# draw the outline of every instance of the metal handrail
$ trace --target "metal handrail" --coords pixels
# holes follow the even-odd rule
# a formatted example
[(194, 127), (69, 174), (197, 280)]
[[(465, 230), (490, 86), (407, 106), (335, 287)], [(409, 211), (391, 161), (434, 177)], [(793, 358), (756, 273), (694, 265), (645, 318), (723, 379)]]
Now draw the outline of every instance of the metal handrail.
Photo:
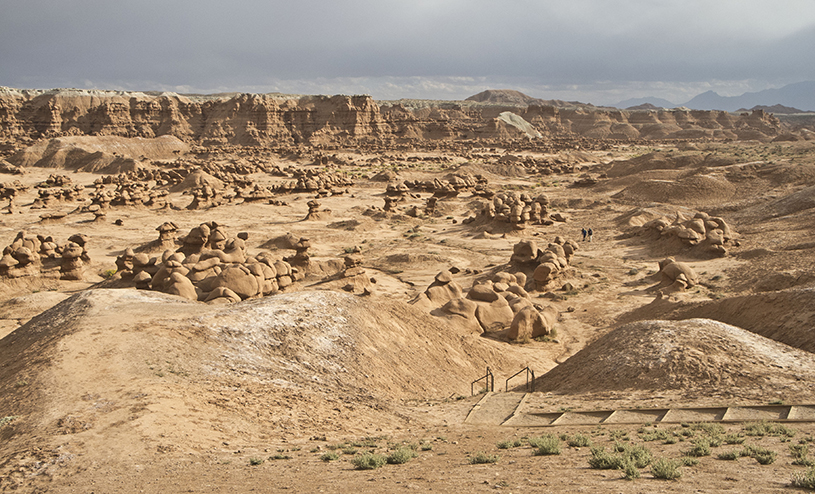
[[(531, 392), (533, 385), (534, 387), (534, 383), (535, 377), (534, 372), (528, 366), (506, 379), (505, 387), (505, 391), (509, 392), (508, 391), (508, 384), (511, 379), (526, 371), (526, 384), (527, 392)], [(530, 378), (530, 373), (531, 375), (531, 381)]]
[(471, 396), (475, 396), (474, 389), (474, 384), (480, 381), (485, 380), (486, 386), (487, 391), (494, 391), (494, 376), (490, 368), (488, 366), (486, 369), (486, 374), (478, 379), (477, 379), (471, 383)]

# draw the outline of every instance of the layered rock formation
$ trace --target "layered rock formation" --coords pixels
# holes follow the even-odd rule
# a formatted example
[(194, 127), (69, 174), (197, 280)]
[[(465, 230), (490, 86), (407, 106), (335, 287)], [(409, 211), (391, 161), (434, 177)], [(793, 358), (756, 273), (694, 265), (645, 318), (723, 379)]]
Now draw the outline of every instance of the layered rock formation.
[(537, 136), (577, 136), (607, 139), (772, 139), (785, 131), (778, 119), (760, 110), (739, 115), (718, 111), (694, 111), (682, 109), (651, 111), (602, 110), (589, 106), (562, 108), (541, 103), (501, 105), (470, 101), (444, 105), (429, 101), (423, 106), (410, 107), (397, 103), (381, 106), (369, 96), (289, 96), (277, 94), (235, 94), (200, 96), (175, 94), (66, 89), (43, 91), (0, 88), (0, 137), (8, 139), (40, 139), (82, 135), (137, 137), (175, 136), (182, 141), (224, 145), (318, 144), (375, 139), (525, 139)]

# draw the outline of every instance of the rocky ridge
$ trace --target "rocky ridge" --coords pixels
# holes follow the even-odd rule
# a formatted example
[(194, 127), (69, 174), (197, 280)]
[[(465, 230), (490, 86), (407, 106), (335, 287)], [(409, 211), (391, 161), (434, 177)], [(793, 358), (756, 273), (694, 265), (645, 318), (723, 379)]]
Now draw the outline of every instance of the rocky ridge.
[(292, 95), (235, 93), (205, 96), (170, 93), (128, 92), (74, 89), (28, 90), (0, 88), (0, 137), (13, 141), (83, 135), (137, 137), (175, 136), (183, 141), (211, 145), (325, 144), (351, 142), (429, 139), (433, 140), (529, 138), (529, 134), (508, 123), (504, 112), (512, 112), (545, 137), (582, 137), (596, 139), (754, 139), (767, 141), (785, 133), (785, 128), (777, 118), (760, 110), (738, 115), (720, 111), (700, 111), (681, 109), (650, 111), (620, 111), (581, 106), (558, 107), (554, 105), (512, 100), (506, 103), (467, 101), (444, 105), (427, 101), (424, 105), (411, 105), (397, 101), (381, 105), (368, 95), (302, 96)]

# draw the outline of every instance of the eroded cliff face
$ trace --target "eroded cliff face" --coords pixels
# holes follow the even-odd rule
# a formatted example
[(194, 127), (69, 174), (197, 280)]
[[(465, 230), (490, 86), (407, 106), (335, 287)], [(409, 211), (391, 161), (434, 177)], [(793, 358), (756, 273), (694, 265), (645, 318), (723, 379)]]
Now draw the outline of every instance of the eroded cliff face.
[(444, 140), (482, 138), (503, 139), (520, 137), (518, 133), (495, 120), (501, 112), (511, 111), (532, 124), (544, 136), (578, 136), (601, 139), (770, 139), (782, 133), (782, 125), (775, 117), (760, 111), (739, 115), (716, 111), (665, 110), (657, 111), (617, 111), (586, 109), (562, 109), (549, 106), (508, 107), (473, 103), (445, 107), (406, 108), (397, 104), (380, 106), (369, 96), (287, 96), (275, 94), (235, 94), (200, 96), (186, 96), (173, 93), (147, 93), (67, 89), (44, 91), (0, 88), (0, 137), (12, 140), (50, 138), (80, 135), (142, 137), (174, 136), (186, 142), (259, 146), (287, 144), (324, 144), (373, 139), (440, 139)]

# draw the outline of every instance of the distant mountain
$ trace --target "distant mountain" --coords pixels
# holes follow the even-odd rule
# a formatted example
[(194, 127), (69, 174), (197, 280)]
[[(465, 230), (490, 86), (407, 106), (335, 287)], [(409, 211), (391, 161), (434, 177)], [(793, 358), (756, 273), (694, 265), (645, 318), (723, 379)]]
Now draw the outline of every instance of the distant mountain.
[(659, 110), (663, 108), (659, 107), (658, 107), (650, 103), (645, 103), (638, 105), (632, 106), (625, 108), (627, 110), (638, 111), (642, 111)]
[(550, 106), (561, 108), (586, 107), (594, 107), (594, 105), (583, 103), (576, 101), (550, 100), (545, 100), (529, 96), (516, 90), (504, 89), (490, 89), (469, 97), (464, 101), (468, 101), (498, 105), (517, 106), (527, 106), (531, 105)]
[(464, 101), (472, 101), (484, 103), (503, 104), (527, 106), (530, 104), (536, 104), (542, 101), (515, 90), (503, 89), (498, 90), (486, 90), (469, 97)]
[(679, 106), (665, 99), (654, 97), (645, 97), (643, 98), (631, 98), (610, 106), (623, 109), (629, 109), (632, 107), (639, 107), (648, 104), (658, 108), (673, 108)]
[(777, 88), (730, 97), (722, 96), (712, 91), (708, 91), (695, 97), (683, 105), (681, 105), (692, 109), (707, 110), (724, 110), (733, 112), (739, 109), (763, 106), (781, 105), (809, 111), (815, 110), (815, 81), (806, 81)]
[(805, 111), (795, 108), (778, 104), (770, 106), (762, 105), (758, 105), (748, 110), (743, 108), (736, 111), (739, 112), (747, 112), (755, 110), (762, 110), (768, 113), (779, 114), (794, 114), (811, 113), (815, 113), (815, 111)]

